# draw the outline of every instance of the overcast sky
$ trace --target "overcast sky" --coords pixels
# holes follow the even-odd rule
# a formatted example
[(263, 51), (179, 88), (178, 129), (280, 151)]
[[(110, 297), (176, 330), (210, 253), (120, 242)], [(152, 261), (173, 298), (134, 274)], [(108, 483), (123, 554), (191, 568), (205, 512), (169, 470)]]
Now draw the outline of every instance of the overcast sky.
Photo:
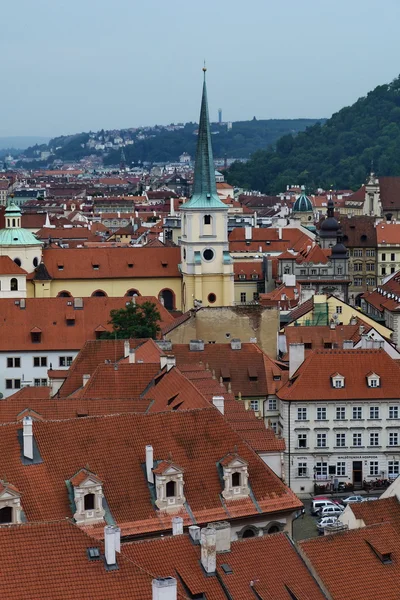
[(223, 120), (265, 118), (328, 117), (343, 106), (351, 103), (377, 85), (391, 81), (400, 73), (399, 0), (138, 0), (5, 0), (2, 4), (2, 24), (0, 36), (1, 76), (0, 109), (0, 135), (54, 135), (101, 129), (130, 127), (193, 120), (198, 120), (203, 58), (207, 61), (208, 89), (211, 119), (216, 121), (218, 108), (223, 107)]

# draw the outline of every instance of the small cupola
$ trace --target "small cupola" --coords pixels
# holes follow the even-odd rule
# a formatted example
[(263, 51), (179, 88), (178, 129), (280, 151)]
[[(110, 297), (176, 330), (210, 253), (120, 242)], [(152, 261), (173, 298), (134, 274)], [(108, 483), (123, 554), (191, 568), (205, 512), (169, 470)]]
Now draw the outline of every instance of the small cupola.
[(22, 511), (21, 502), (21, 494), (15, 486), (3, 480), (0, 480), (0, 525), (6, 524), (21, 523), (22, 521), (21, 515)]
[(85, 524), (102, 522), (104, 518), (105, 512), (103, 505), (103, 483), (96, 475), (85, 468), (81, 468), (70, 480), (73, 492), (73, 498), (76, 510), (74, 514), (75, 521), (79, 524)]
[(337, 389), (340, 389), (345, 387), (345, 377), (339, 373), (334, 373), (336, 374), (331, 375), (331, 378), (332, 386)]
[(235, 452), (226, 455), (219, 463), (222, 468), (223, 472), (224, 490), (221, 492), (223, 497), (228, 500), (241, 499), (249, 496), (250, 491), (248, 483), (248, 463)]
[(152, 471), (155, 477), (156, 498), (155, 503), (160, 510), (166, 510), (170, 512), (178, 510), (183, 507), (186, 500), (184, 493), (183, 469), (170, 460), (163, 460)]
[(16, 204), (12, 203), (8, 205), (5, 211), (5, 229), (21, 229), (21, 210)]

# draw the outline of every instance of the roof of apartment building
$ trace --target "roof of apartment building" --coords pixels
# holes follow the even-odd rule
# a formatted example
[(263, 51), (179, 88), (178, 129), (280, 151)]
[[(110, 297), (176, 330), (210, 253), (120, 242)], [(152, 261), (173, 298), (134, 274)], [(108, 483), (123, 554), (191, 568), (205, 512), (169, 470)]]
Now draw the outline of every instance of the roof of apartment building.
[(304, 553), (307, 563), (318, 578), (321, 579), (330, 596), (336, 600), (374, 600), (378, 597), (387, 600), (397, 600), (399, 595), (400, 559), (400, 538), (397, 532), (389, 522), (364, 528), (351, 530), (304, 541), (299, 543), (300, 550)]
[(400, 532), (400, 504), (398, 499), (395, 495), (387, 498), (383, 498), (372, 502), (360, 502), (354, 503), (349, 507), (352, 511), (356, 519), (362, 520), (366, 526), (387, 522), (392, 524), (392, 526)]
[[(153, 494), (149, 486), (144, 469), (146, 444), (152, 443), (156, 463), (171, 460), (184, 471), (184, 493), (187, 501), (179, 512), (186, 525), (206, 523), (211, 519), (220, 520), (291, 511), (301, 508), (301, 502), (296, 497), (228, 424), (215, 407), (189, 411), (175, 411), (150, 415), (131, 414), (81, 418), (62, 421), (33, 421), (34, 447), (34, 464), (27, 466), (21, 458), (21, 424), (8, 424), (3, 426), (0, 441), (0, 472), (7, 473), (7, 480), (21, 492), (23, 510), (28, 522), (73, 517), (66, 481), (86, 465), (101, 479), (110, 517), (122, 528), (122, 535), (133, 535), (170, 529), (171, 517), (155, 508)], [(232, 453), (248, 463), (250, 496), (233, 501), (222, 498), (223, 483), (221, 461)], [(96, 537), (102, 537), (104, 524), (86, 526)]]
[[(340, 349), (338, 350), (317, 350), (312, 352), (299, 367), (292, 377), (277, 393), (280, 398), (285, 400), (302, 401), (328, 400), (341, 401), (356, 399), (361, 400), (399, 398), (398, 381), (400, 374), (400, 365), (382, 349), (376, 350), (355, 349), (347, 350)], [(336, 375), (344, 378), (344, 386), (338, 388), (333, 386), (333, 379)], [(377, 387), (371, 387), (368, 383), (368, 378), (375, 375), (378, 382)]]
[(400, 310), (400, 270), (394, 274), (384, 283), (373, 291), (364, 293), (363, 298), (366, 302), (381, 312), (385, 310), (392, 312)]
[[(2, 316), (0, 323), (0, 351), (26, 351), (79, 350), (87, 341), (96, 337), (96, 332), (112, 330), (109, 324), (111, 310), (125, 308), (128, 297), (117, 298), (113, 297), (91, 297), (80, 299), (58, 297), (56, 298), (29, 298), (18, 300), (11, 298), (0, 298), (0, 312)], [(139, 305), (146, 301), (150, 301), (157, 305), (157, 309), (161, 316), (161, 327), (173, 322), (173, 318), (170, 314), (155, 297), (140, 296), (134, 299)], [(40, 342), (32, 338), (32, 332), (41, 333)]]
[(353, 217), (340, 215), (340, 224), (343, 234), (343, 242), (347, 248), (360, 248), (369, 247), (376, 248), (377, 244), (377, 231), (375, 227), (376, 217), (363, 215)]
[[(155, 278), (180, 277), (178, 266), (180, 259), (180, 250), (178, 246), (156, 248), (134, 247), (130, 248), (118, 247), (106, 247), (66, 249), (51, 248), (43, 250), (43, 262), (52, 279), (58, 280), (79, 279), (110, 279), (127, 278), (131, 280), (138, 278)], [(35, 280), (35, 271), (29, 276)]]
[(377, 245), (383, 247), (382, 249), (386, 246), (400, 246), (400, 222), (382, 222), (376, 225)]
[(292, 249), (298, 251), (305, 246), (312, 244), (312, 238), (299, 228), (295, 227), (275, 228), (277, 227), (259, 228), (242, 228), (234, 228), (229, 235), (229, 248), (231, 252), (255, 252), (282, 253), (286, 250)]

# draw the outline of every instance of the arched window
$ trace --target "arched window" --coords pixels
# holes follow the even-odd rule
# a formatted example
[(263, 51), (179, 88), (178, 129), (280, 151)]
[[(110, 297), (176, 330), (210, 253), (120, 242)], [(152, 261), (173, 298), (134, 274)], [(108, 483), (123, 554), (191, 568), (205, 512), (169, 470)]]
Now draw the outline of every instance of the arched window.
[(94, 510), (95, 506), (95, 496), (93, 493), (89, 493), (84, 496), (84, 510)]
[(12, 278), (10, 283), (10, 287), (11, 291), (17, 291), (18, 289), (18, 280), (16, 278)]
[(247, 528), (249, 529), (245, 529), (242, 535), (242, 538), (250, 538), (255, 537), (255, 533), (253, 529)]
[(232, 475), (232, 487), (240, 487), (241, 483), (241, 474), (237, 472), (234, 472)]
[(211, 225), (212, 219), (211, 215), (204, 215), (204, 225)]
[(14, 262), (17, 266), (21, 267), (21, 260), (18, 258), (16, 258), (15, 257)]
[(159, 299), (167, 310), (174, 310), (175, 308), (175, 295), (173, 291), (169, 289), (165, 289), (160, 291), (159, 295)]
[(14, 217), (12, 220), (12, 227), (15, 227), (15, 222), (16, 222)]
[(134, 289), (131, 289), (126, 292), (125, 296), (132, 297), (136, 296), (140, 296), (140, 292), (138, 290)]
[(175, 482), (171, 480), (172, 481), (167, 482), (166, 487), (166, 496), (169, 497), (174, 497), (176, 494), (176, 484)]
[(105, 297), (108, 295), (102, 290), (97, 290), (90, 295), (93, 297)]
[(272, 525), (268, 530), (268, 534), (278, 533), (280, 530), (279, 526), (277, 525)]
[(58, 293), (57, 297), (71, 297), (71, 293), (68, 291), (63, 290)]
[(8, 506), (1, 509), (0, 510), (0, 524), (12, 523), (12, 507)]

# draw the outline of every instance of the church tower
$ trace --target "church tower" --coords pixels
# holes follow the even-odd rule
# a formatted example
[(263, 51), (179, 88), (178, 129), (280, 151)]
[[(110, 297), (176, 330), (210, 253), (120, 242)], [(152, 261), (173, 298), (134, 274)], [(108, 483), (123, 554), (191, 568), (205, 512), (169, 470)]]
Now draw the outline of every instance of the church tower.
[(181, 206), (181, 269), (183, 277), (182, 302), (184, 312), (200, 303), (204, 306), (229, 306), (234, 304), (234, 278), (233, 261), (229, 253), (228, 232), (228, 208), (219, 198), (217, 192), (209, 121), (205, 73), (207, 68), (203, 67), (204, 77), (194, 175), (193, 194), (189, 201)]

